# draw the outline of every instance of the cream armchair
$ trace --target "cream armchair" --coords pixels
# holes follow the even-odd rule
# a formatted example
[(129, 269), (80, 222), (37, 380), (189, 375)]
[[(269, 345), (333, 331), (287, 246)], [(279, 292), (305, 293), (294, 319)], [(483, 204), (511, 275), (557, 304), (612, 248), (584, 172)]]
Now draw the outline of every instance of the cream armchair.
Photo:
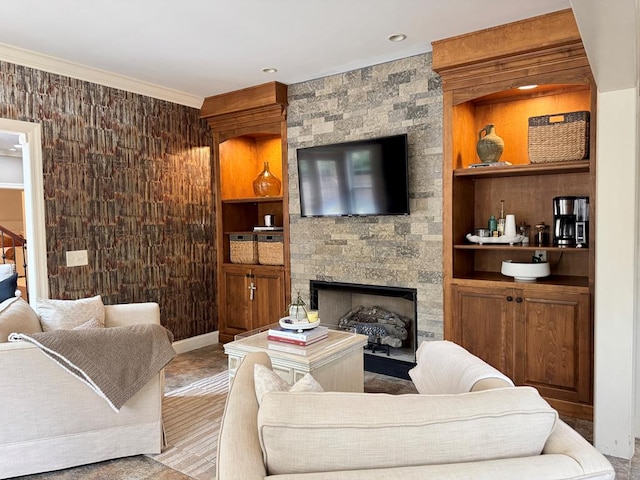
[[(162, 414), (161, 408), (163, 395), (163, 371), (158, 374), (130, 399), (117, 414), (109, 405), (85, 384), (64, 370), (34, 346), (25, 342), (0, 343), (0, 479), (66, 468), (131, 455), (160, 453), (163, 443)], [(105, 323), (107, 327), (151, 323), (160, 323), (159, 308), (156, 303), (141, 303), (105, 306)]]

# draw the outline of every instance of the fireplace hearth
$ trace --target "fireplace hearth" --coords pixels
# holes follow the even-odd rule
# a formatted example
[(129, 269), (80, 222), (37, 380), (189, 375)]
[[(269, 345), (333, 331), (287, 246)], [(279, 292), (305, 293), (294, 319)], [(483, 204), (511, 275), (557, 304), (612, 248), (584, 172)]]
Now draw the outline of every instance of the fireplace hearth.
[(417, 289), (310, 280), (310, 307), (318, 311), (323, 324), (335, 328), (353, 330), (368, 336), (369, 340), (364, 357), (365, 370), (405, 379), (409, 379), (408, 371), (415, 366), (415, 353), (417, 346)]

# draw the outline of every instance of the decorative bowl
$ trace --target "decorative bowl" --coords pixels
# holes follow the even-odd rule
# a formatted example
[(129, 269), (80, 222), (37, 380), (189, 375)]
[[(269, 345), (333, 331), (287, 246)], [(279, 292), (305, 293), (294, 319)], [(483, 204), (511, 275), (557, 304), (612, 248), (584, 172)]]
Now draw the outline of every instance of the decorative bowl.
[(279, 325), (283, 328), (291, 330), (295, 330), (300, 331), (312, 329), (320, 325), (320, 318), (314, 322), (293, 322), (290, 317), (284, 317), (279, 319)]
[(501, 274), (514, 277), (514, 280), (522, 282), (531, 282), (536, 281), (537, 278), (545, 277), (550, 275), (550, 267), (548, 262), (528, 263), (522, 263), (514, 262), (511, 260), (502, 261)]

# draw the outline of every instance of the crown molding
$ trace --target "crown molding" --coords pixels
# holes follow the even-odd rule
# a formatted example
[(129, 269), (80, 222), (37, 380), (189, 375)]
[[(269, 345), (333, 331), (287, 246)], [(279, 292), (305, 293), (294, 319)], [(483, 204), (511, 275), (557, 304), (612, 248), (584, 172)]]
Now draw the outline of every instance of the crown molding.
[(119, 89), (199, 109), (203, 102), (203, 97), (193, 95), (106, 71), (20, 48), (0, 43), (0, 60), (44, 71)]

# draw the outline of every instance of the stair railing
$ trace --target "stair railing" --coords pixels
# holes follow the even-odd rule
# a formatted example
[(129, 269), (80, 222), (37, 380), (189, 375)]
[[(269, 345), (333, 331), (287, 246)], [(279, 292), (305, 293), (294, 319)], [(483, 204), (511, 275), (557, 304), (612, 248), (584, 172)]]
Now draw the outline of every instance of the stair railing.
[[(16, 272), (18, 273), (18, 279), (24, 278), (25, 290), (23, 293), (28, 301), (27, 267), (27, 243), (26, 239), (22, 236), (13, 232), (7, 228), (0, 225), (0, 240), (1, 252), (0, 256), (2, 264), (12, 263)], [(20, 270), (17, 261), (16, 249), (21, 249), (22, 253), (22, 270)]]

